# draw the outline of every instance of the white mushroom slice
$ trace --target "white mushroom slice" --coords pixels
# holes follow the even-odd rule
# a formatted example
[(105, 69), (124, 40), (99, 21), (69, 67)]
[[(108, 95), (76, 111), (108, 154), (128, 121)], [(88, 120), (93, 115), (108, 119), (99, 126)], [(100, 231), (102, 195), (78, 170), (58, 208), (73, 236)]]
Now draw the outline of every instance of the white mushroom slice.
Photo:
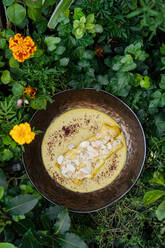
[(107, 147), (109, 150), (113, 148), (112, 147), (111, 143), (109, 143), (108, 142)]
[(61, 165), (63, 161), (64, 157), (65, 156), (61, 155), (57, 158), (58, 165), (59, 163)]
[(71, 171), (72, 172), (76, 171), (75, 170), (75, 167), (71, 164), (67, 164), (67, 169)]
[(85, 147), (89, 146), (89, 141), (84, 141), (80, 143), (79, 147), (83, 148), (87, 148)]
[(103, 150), (107, 148), (106, 147), (105, 145), (101, 145), (101, 149)]
[(106, 149), (101, 149), (100, 152), (102, 154), (108, 154), (110, 152)]
[(81, 152), (79, 156), (80, 156), (80, 160), (83, 160), (81, 161), (88, 159), (88, 154), (84, 152)]
[(70, 150), (72, 150), (75, 146), (76, 145), (70, 144), (68, 146), (69, 151)]
[(91, 162), (87, 161), (84, 162), (85, 166), (86, 165), (85, 169), (86, 167), (89, 172), (93, 169), (92, 168)]
[(99, 148), (103, 143), (104, 142), (98, 140), (96, 141), (91, 142), (92, 147)]
[(77, 176), (79, 179), (88, 178), (91, 176), (86, 169), (87, 168), (82, 168), (78, 171)]
[(63, 167), (61, 171), (63, 176), (67, 178), (71, 177), (70, 176), (68, 172), (68, 169), (64, 167)]
[(89, 151), (87, 152), (94, 153), (97, 151), (91, 146), (88, 146), (87, 150)]
[(81, 163), (78, 161), (80, 160), (76, 159), (71, 161), (77, 166)]

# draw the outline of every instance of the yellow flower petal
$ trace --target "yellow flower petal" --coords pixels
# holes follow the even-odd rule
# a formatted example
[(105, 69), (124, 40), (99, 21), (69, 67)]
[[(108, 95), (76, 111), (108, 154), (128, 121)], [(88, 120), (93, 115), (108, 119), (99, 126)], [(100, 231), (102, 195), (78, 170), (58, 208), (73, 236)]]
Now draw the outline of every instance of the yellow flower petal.
[(13, 128), (9, 133), (14, 140), (19, 144), (22, 145), (26, 143), (27, 144), (31, 143), (34, 139), (35, 137), (35, 133), (31, 131), (31, 127), (29, 123), (25, 122), (27, 123), (22, 123), (18, 125), (15, 125)]

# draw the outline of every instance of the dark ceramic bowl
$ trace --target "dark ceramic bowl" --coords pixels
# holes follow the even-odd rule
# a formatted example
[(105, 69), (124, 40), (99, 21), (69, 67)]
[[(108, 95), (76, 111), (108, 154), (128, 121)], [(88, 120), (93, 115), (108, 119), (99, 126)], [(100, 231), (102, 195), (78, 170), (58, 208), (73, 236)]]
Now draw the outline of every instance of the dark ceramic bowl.
[[(132, 110), (123, 102), (116, 97), (103, 91), (97, 91), (93, 89), (86, 89), (82, 90), (70, 90), (58, 93), (53, 98), (53, 103), (47, 105), (46, 110), (37, 111), (32, 118), (31, 122), (31, 126), (38, 130), (43, 130), (42, 134), (36, 136), (35, 140), (30, 144), (25, 146), (25, 151), (23, 155), (24, 165), (27, 173), (31, 181), (39, 192), (48, 200), (53, 203), (66, 206), (70, 210), (76, 212), (89, 212), (101, 209), (110, 205), (125, 195), (133, 186), (139, 177), (143, 167), (145, 158), (146, 148), (144, 132), (138, 119)], [(99, 190), (88, 193), (83, 193), (73, 192), (61, 186), (49, 176), (43, 164), (41, 153), (41, 145), (45, 132), (53, 119), (67, 111), (76, 108), (90, 108), (98, 110), (110, 115), (114, 119), (115, 119), (120, 126), (125, 136), (127, 147), (127, 157), (125, 165), (123, 169), (115, 180), (109, 185)]]

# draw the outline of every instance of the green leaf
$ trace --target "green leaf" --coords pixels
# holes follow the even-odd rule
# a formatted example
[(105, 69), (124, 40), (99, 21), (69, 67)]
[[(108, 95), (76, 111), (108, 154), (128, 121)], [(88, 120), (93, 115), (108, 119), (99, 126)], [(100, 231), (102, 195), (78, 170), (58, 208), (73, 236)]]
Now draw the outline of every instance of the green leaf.
[(85, 59), (89, 59), (89, 60), (93, 59), (95, 55), (93, 51), (89, 50), (85, 50), (83, 54), (83, 58)]
[(157, 218), (161, 221), (162, 220), (165, 218), (165, 199), (158, 207), (156, 211)]
[(49, 219), (54, 221), (57, 217), (58, 215), (64, 208), (65, 207), (57, 205), (55, 206), (51, 206), (45, 210), (45, 213), (44, 213)]
[(6, 45), (6, 39), (2, 38), (0, 38), (0, 49), (4, 49)]
[(82, 10), (81, 8), (75, 8), (74, 10), (73, 19), (75, 20), (79, 20), (82, 16), (86, 16), (85, 15)]
[(89, 14), (86, 18), (86, 23), (93, 24), (95, 20), (94, 14), (93, 13)]
[(97, 77), (97, 81), (102, 85), (107, 85), (109, 83), (108, 76), (106, 75), (98, 75)]
[(164, 111), (160, 111), (159, 114), (157, 114), (154, 118), (156, 127), (157, 127), (158, 136), (163, 136), (165, 133), (165, 113)]
[(7, 188), (6, 179), (6, 178), (5, 174), (1, 168), (0, 169), (0, 186), (2, 186), (5, 190)]
[(61, 59), (60, 60), (60, 66), (64, 66), (64, 67), (68, 65), (70, 59), (65, 57)]
[(160, 99), (161, 95), (161, 91), (160, 90), (156, 90), (151, 96), (154, 100), (154, 97), (156, 99)]
[(148, 205), (156, 201), (160, 198), (165, 195), (165, 191), (159, 190), (152, 190), (146, 193), (145, 194), (143, 198), (144, 204), (147, 205)]
[(159, 103), (159, 107), (164, 107), (165, 105), (165, 93), (161, 94), (160, 102)]
[(126, 54), (121, 60), (122, 66), (120, 68), (121, 71), (125, 72), (130, 71), (135, 69), (137, 65), (135, 65), (137, 64), (133, 62), (133, 59), (131, 55)]
[(140, 81), (140, 85), (141, 87), (146, 89), (150, 87), (150, 78), (148, 76), (144, 76), (144, 80), (142, 80)]
[(79, 61), (78, 64), (80, 67), (85, 68), (89, 68), (90, 66), (90, 64), (88, 60), (83, 59)]
[(10, 72), (8, 70), (4, 70), (2, 73), (1, 78), (1, 80), (3, 84), (7, 84), (10, 83), (11, 79), (12, 79), (10, 75)]
[(58, 213), (56, 224), (55, 222), (54, 228), (55, 234), (63, 234), (67, 231), (69, 231), (71, 223), (70, 217), (69, 217), (67, 209), (62, 210), (59, 214)]
[(56, 54), (61, 55), (65, 52), (66, 48), (63, 46), (58, 46), (56, 50)]
[(80, 46), (76, 48), (73, 52), (74, 56), (77, 58), (81, 59), (83, 56), (85, 49), (84, 47), (80, 47)]
[(60, 243), (63, 248), (88, 248), (88, 247), (82, 239), (77, 235), (73, 233), (69, 233), (67, 232), (63, 237), (59, 237), (58, 239)]
[(45, 6), (51, 6), (58, 2), (58, 0), (46, 0), (44, 3)]
[(102, 33), (103, 31), (103, 27), (101, 25), (97, 24), (95, 24), (95, 32), (98, 33)]
[(112, 69), (115, 71), (117, 71), (121, 68), (122, 64), (121, 62), (122, 56), (117, 55), (117, 56), (114, 57), (112, 61)]
[(0, 186), (0, 200), (1, 200), (4, 194), (4, 187), (2, 186)]
[(95, 24), (87, 23), (85, 27), (88, 32), (91, 33), (95, 33)]
[(78, 46), (82, 47), (80, 46), (85, 47), (92, 45), (94, 42), (94, 41), (90, 34), (85, 34), (81, 39), (77, 40), (77, 46), (80, 47)]
[(12, 245), (14, 244), (8, 243), (2, 243), (4, 242), (0, 243), (0, 248), (16, 248), (16, 246)]
[(161, 54), (164, 55), (165, 55), (165, 44), (162, 43), (162, 45), (160, 49)]
[(35, 237), (30, 229), (24, 234), (24, 235), (22, 240), (20, 248), (41, 248), (43, 247)]
[(47, 102), (45, 98), (43, 97), (36, 97), (30, 101), (30, 106), (34, 109), (41, 110), (42, 109), (46, 109)]
[(136, 16), (142, 13), (143, 10), (138, 8), (136, 10), (132, 12), (127, 15), (127, 18), (131, 18)]
[(161, 74), (161, 80), (159, 84), (159, 86), (161, 89), (165, 89), (165, 74)]
[(28, 14), (29, 18), (36, 22), (37, 21), (40, 19), (41, 15), (41, 13), (42, 9), (40, 8), (38, 8), (28, 7)]
[(58, 37), (48, 36), (47, 36), (44, 41), (48, 48), (48, 51), (52, 51), (56, 49), (56, 44), (58, 44), (61, 40), (62, 39)]
[(158, 172), (154, 172), (153, 177), (149, 182), (152, 184), (161, 185), (161, 186), (165, 186), (165, 179), (163, 175), (163, 173)]
[(5, 62), (0, 61), (0, 68), (4, 66), (5, 64)]
[(23, 21), (26, 15), (26, 10), (22, 5), (15, 3), (13, 4), (7, 8), (7, 15), (10, 21), (15, 24), (18, 25), (16, 24), (21, 24)]
[(8, 145), (9, 145), (13, 142), (12, 138), (8, 135), (6, 135), (2, 137), (3, 144)]
[(14, 0), (3, 0), (4, 7), (5, 6), (9, 6), (16, 1)]
[(19, 62), (17, 60), (16, 61), (14, 57), (11, 57), (9, 60), (9, 66), (12, 68), (18, 69), (19, 67)]
[(42, 51), (44, 50), (40, 49), (36, 48), (38, 49), (34, 52), (34, 57), (38, 57), (42, 56), (44, 52)]
[(56, 7), (48, 23), (48, 28), (53, 29), (55, 28), (58, 23), (58, 19), (61, 13), (63, 13), (68, 9), (72, 2), (72, 0), (60, 0), (60, 1)]
[(32, 0), (26, 0), (26, 5), (31, 8), (42, 8), (42, 0), (36, 0), (38, 1), (34, 0), (36, 1)]
[(111, 78), (109, 85), (111, 87), (112, 91), (112, 93), (117, 95), (120, 96), (126, 97), (128, 95), (131, 88), (131, 84), (134, 78), (132, 73), (128, 72), (119, 72), (121, 71), (117, 72), (115, 76)]
[(7, 212), (12, 215), (19, 215), (27, 213), (33, 209), (36, 205), (38, 202), (39, 198), (37, 196), (25, 194), (26, 195), (19, 195), (9, 200), (6, 205), (7, 205)]
[(8, 30), (5, 30), (5, 35), (4, 33), (5, 38), (9, 41), (10, 37), (13, 37), (14, 36), (14, 32), (10, 29), (6, 29)]
[(10, 59), (12, 56), (12, 51), (8, 48), (6, 48), (5, 51), (5, 57), (6, 59)]
[(4, 149), (4, 150), (0, 152), (0, 161), (4, 162), (7, 161), (9, 161), (12, 157), (13, 159), (13, 152), (8, 149)]
[(24, 86), (23, 86), (19, 83), (17, 82), (13, 84), (12, 91), (13, 95), (17, 96), (21, 96), (22, 95), (24, 90)]

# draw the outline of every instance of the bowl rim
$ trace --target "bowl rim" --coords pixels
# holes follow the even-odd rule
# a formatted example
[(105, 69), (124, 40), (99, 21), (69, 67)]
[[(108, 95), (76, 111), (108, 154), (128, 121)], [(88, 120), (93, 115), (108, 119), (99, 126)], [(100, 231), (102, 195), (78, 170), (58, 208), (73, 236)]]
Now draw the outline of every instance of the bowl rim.
[[(144, 131), (141, 123), (134, 111), (122, 100), (114, 95), (104, 90), (101, 90), (97, 91), (96, 89), (92, 88), (85, 88), (83, 89), (69, 89), (55, 93), (51, 98), (53, 98), (58, 95), (61, 94), (71, 91), (73, 91), (80, 90), (78, 91), (89, 90), (99, 92), (109, 95), (113, 97), (127, 107), (132, 114), (133, 114), (137, 121), (139, 125), (142, 132), (143, 139), (144, 143), (144, 154), (142, 163), (138, 174), (136, 178), (130, 187), (120, 196), (116, 199), (110, 203), (109, 203), (102, 207), (95, 209), (90, 210), (86, 210), (82, 211), (83, 210), (79, 210), (67, 209), (71, 212), (80, 213), (90, 213), (99, 211), (103, 209), (111, 206), (115, 203), (123, 198), (133, 187), (137, 182), (141, 174), (144, 167), (145, 160), (146, 156), (146, 140)], [(26, 164), (24, 158), (24, 151), (22, 154), (22, 160), (25, 171), (30, 181), (36, 190), (47, 200), (54, 205), (59, 205), (53, 201), (46, 196), (36, 187), (31, 178), (26, 168)], [(36, 110), (32, 116), (29, 122), (30, 123), (38, 112), (43, 110)]]

